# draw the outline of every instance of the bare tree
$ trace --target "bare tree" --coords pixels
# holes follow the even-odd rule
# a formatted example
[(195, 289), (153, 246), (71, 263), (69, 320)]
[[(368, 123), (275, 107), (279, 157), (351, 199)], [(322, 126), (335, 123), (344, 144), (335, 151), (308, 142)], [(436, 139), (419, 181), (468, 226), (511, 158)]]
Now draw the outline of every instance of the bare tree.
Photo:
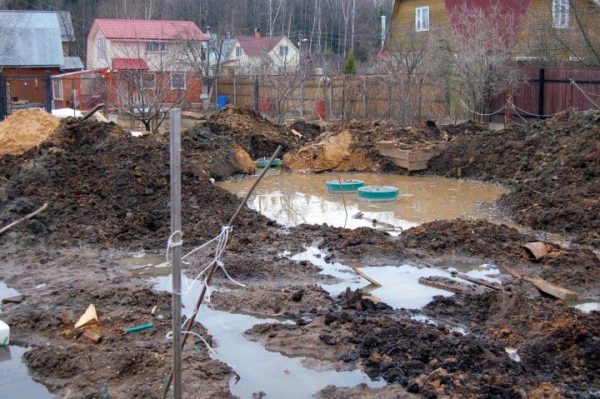
[(508, 9), (501, 9), (497, 4), (484, 7), (473, 7), (462, 6), (450, 15), (451, 25), (448, 34), (450, 40), (451, 52), (449, 71), (452, 77), (456, 81), (455, 88), (459, 86), (470, 110), (482, 114), (487, 111), (492, 98), (518, 82), (518, 76), (513, 60), (518, 31), (518, 16)]
[(133, 64), (115, 73), (109, 84), (115, 85), (106, 89), (114, 95), (118, 108), (143, 124), (147, 132), (157, 132), (172, 108), (186, 106), (190, 99), (191, 89), (199, 84), (199, 72), (190, 65), (187, 49), (201, 44), (190, 36), (183, 35), (175, 40), (151, 42), (140, 40), (131, 42), (125, 46), (115, 50), (117, 57), (129, 60)]

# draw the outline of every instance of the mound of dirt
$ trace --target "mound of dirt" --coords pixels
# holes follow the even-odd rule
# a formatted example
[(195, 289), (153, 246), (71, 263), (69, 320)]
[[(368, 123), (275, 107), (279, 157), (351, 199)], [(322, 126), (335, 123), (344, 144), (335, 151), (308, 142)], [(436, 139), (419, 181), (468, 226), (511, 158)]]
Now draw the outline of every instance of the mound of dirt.
[(497, 181), (514, 186), (514, 191), (500, 199), (500, 205), (511, 213), (517, 222), (535, 229), (576, 236), (574, 241), (596, 247), (600, 247), (600, 186), (598, 182), (600, 175), (600, 111), (595, 111), (566, 113), (544, 121), (536, 121), (523, 126), (513, 126), (501, 131), (484, 131), (467, 135), (459, 135), (450, 141), (444, 154), (430, 162), (430, 169), (426, 172), (455, 177), (464, 177)]
[[(69, 119), (47, 140), (19, 158), (18, 169), (9, 173), (10, 177), (0, 193), (0, 225), (4, 225), (32, 211), (45, 202), (49, 202), (49, 208), (33, 220), (19, 226), (16, 230), (28, 232), (51, 243), (62, 245), (97, 244), (127, 248), (162, 248), (170, 234), (169, 187), (169, 141), (159, 137), (134, 138), (122, 131), (117, 125)], [(200, 242), (217, 234), (239, 205), (239, 199), (209, 182), (208, 175), (201, 169), (206, 162), (204, 154), (221, 152), (215, 149), (220, 141), (209, 141), (210, 137), (196, 132), (184, 136), (182, 158), (183, 228), (187, 242)], [(270, 221), (254, 212), (245, 208), (236, 224), (236, 231), (252, 234)], [(0, 239), (5, 240), (12, 234), (5, 234)], [(217, 157), (215, 162), (223, 162)]]
[(333, 124), (328, 127), (331, 133), (324, 133), (319, 137), (319, 141), (311, 143), (297, 150), (288, 153), (284, 160), (284, 166), (294, 171), (390, 171), (401, 172), (400, 168), (381, 155), (377, 147), (378, 143), (383, 141), (392, 143), (396, 147), (404, 149), (416, 149), (428, 150), (443, 146), (450, 137), (457, 135), (468, 135), (478, 130), (480, 126), (472, 122), (461, 125), (440, 128), (434, 122), (428, 122), (416, 127), (407, 127), (391, 122), (378, 121), (372, 122), (364, 122), (352, 121), (347, 124)]
[(18, 110), (10, 115), (6, 120), (0, 123), (0, 156), (8, 154), (16, 155), (21, 154), (43, 142), (60, 124), (59, 120), (43, 110)]
[(328, 136), (322, 140), (316, 143), (310, 144), (294, 152), (286, 154), (283, 165), (287, 168), (294, 171), (309, 171), (320, 172), (333, 170), (340, 171), (374, 171), (378, 169), (378, 164), (374, 161), (367, 158), (367, 151), (364, 149), (354, 149), (350, 147), (353, 141), (353, 136), (347, 129), (338, 134)]
[(598, 294), (598, 289), (596, 281), (600, 281), (600, 261), (591, 250), (569, 250), (546, 243), (549, 253), (537, 263), (529, 263), (529, 256), (522, 246), (529, 242), (536, 241), (533, 237), (522, 234), (516, 230), (505, 225), (499, 225), (485, 221), (456, 219), (449, 221), (435, 221), (412, 228), (404, 232), (400, 237), (400, 243), (404, 248), (427, 254), (437, 254), (445, 256), (464, 255), (484, 259), (501, 267), (505, 265), (521, 268), (530, 268), (532, 272), (555, 284), (562, 285), (576, 291), (593, 290)]
[(322, 132), (321, 128), (318, 124), (314, 123), (310, 123), (302, 120), (299, 120), (294, 122), (294, 123), (290, 125), (290, 129), (292, 129), (299, 133), (306, 139), (310, 140), (314, 139), (319, 136)]
[(251, 174), (256, 170), (254, 162), (247, 152), (233, 142), (232, 138), (212, 133), (209, 129), (199, 126), (183, 133), (183, 140), (182, 144), (184, 150), (193, 164), (208, 175), (218, 180), (224, 179), (236, 174)]
[(213, 133), (226, 136), (231, 138), (239, 145), (249, 153), (251, 157), (255, 159), (263, 157), (269, 157), (274, 152), (278, 145), (282, 146), (284, 152), (299, 145), (302, 141), (287, 128), (273, 124), (258, 113), (248, 108), (243, 108), (232, 106), (228, 106), (220, 112), (210, 117), (208, 123), (210, 128)]

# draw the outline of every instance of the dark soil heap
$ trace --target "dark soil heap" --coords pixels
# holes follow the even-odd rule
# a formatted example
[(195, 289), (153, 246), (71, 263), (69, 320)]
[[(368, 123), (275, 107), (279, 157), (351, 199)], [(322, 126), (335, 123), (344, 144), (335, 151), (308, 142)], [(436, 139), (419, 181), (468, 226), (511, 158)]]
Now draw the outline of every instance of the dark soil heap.
[(287, 128), (273, 124), (258, 113), (248, 108), (242, 108), (233, 106), (229, 106), (220, 112), (210, 117), (209, 122), (209, 126), (212, 132), (221, 135), (225, 135), (231, 138), (239, 145), (243, 148), (255, 159), (262, 157), (270, 157), (278, 145), (282, 145), (284, 152), (301, 144), (301, 139), (296, 136)]
[(600, 111), (565, 113), (548, 120), (533, 122), (523, 126), (513, 126), (500, 132), (485, 131), (475, 134), (459, 135), (450, 142), (444, 154), (430, 163), (430, 169), (426, 172), (450, 176), (497, 181), (514, 186), (515, 192), (502, 197), (499, 204), (513, 215), (517, 222), (535, 229), (573, 235), (577, 242), (600, 247), (600, 126)]
[[(13, 231), (27, 231), (51, 243), (64, 245), (87, 244), (99, 244), (124, 248), (155, 248), (164, 246), (170, 234), (169, 185), (169, 145), (166, 139), (153, 137), (133, 138), (115, 125), (69, 119), (43, 144), (22, 155), (17, 164), (15, 157), (0, 166), (9, 166), (17, 170), (1, 171), (1, 175), (11, 177), (0, 190), (0, 225), (4, 225), (34, 210), (45, 202), (49, 202), (49, 208), (34, 219), (21, 225)], [(216, 156), (219, 143), (210, 144), (202, 134), (188, 134), (183, 138), (182, 165), (183, 229), (186, 233), (185, 240), (191, 243), (200, 242), (216, 235), (232, 215), (239, 203), (239, 199), (210, 183), (208, 176), (195, 156), (202, 149)], [(251, 233), (271, 221), (245, 208), (236, 224), (237, 231)], [(13, 234), (4, 234), (0, 239), (5, 240)]]

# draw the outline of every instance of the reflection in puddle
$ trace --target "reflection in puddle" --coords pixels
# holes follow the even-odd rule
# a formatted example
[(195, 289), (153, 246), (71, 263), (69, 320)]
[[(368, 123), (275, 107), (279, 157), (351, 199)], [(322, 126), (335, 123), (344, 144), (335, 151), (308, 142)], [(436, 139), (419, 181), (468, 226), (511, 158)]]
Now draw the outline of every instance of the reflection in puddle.
[(28, 349), (15, 346), (0, 348), (0, 392), (2, 398), (21, 399), (28, 399), (35, 398), (37, 399), (54, 398), (43, 385), (34, 381), (28, 373), (27, 367), (22, 360), (23, 355)]
[[(278, 321), (271, 319), (261, 319), (247, 315), (235, 314), (213, 310), (204, 305), (197, 318), (218, 344), (215, 358), (231, 366), (241, 378), (238, 382), (232, 381), (230, 388), (233, 394), (242, 398), (252, 398), (254, 393), (263, 392), (270, 398), (308, 398), (327, 386), (353, 387), (364, 382), (372, 387), (380, 387), (386, 384), (382, 381), (373, 381), (360, 370), (339, 372), (332, 370), (318, 371), (306, 368), (302, 363), (302, 358), (288, 358), (276, 352), (269, 352), (261, 344), (249, 341), (244, 336), (244, 332), (257, 324)], [(183, 314), (190, 315), (193, 311), (194, 306), (202, 286), (196, 283), (191, 290), (182, 296)], [(157, 277), (154, 281), (156, 290), (171, 291), (171, 277)]]
[[(321, 274), (330, 275), (343, 281), (332, 284), (325, 284), (321, 286), (333, 296), (337, 296), (348, 288), (354, 290), (360, 288), (375, 296), (385, 303), (397, 309), (420, 309), (433, 300), (434, 296), (450, 296), (454, 294), (447, 291), (419, 284), (419, 278), (437, 276), (455, 279), (464, 284), (472, 284), (464, 280), (455, 278), (451, 272), (452, 269), (445, 269), (430, 267), (417, 267), (412, 265), (365, 267), (360, 268), (366, 275), (381, 283), (381, 287), (369, 286), (369, 282), (357, 276), (351, 268), (340, 263), (329, 263), (324, 260), (325, 255), (316, 247), (309, 247), (307, 250), (290, 258), (296, 261), (307, 261), (321, 268)], [(496, 277), (500, 272), (496, 269), (491, 269), (475, 265), (467, 269), (464, 265), (459, 266), (465, 274), (471, 277), (483, 279), (492, 282), (501, 283)]]
[[(0, 397), (4, 398), (19, 399), (26, 399), (37, 398), (44, 399), (53, 397), (48, 391), (45, 386), (34, 381), (29, 374), (27, 367), (21, 358), (28, 349), (15, 346), (0, 348)], [(4, 283), (0, 281), (0, 300), (20, 295), (18, 291), (9, 287)]]
[[(304, 223), (313, 224), (326, 223), (333, 226), (353, 228), (373, 226), (372, 219), (406, 229), (428, 221), (466, 217), (492, 219), (496, 210), (494, 203), (506, 190), (491, 184), (433, 177), (422, 177), (369, 174), (316, 174), (308, 175), (286, 174), (265, 177), (248, 203), (250, 207), (286, 226), (292, 226)], [(356, 194), (343, 194), (327, 192), (326, 181), (339, 178), (364, 180), (367, 185), (386, 185), (395, 186), (400, 189), (400, 197), (397, 201), (380, 203), (358, 200)], [(244, 195), (254, 181), (253, 177), (241, 180), (237, 180), (220, 183), (220, 186), (240, 196)], [(365, 214), (363, 219), (352, 218), (359, 212)]]

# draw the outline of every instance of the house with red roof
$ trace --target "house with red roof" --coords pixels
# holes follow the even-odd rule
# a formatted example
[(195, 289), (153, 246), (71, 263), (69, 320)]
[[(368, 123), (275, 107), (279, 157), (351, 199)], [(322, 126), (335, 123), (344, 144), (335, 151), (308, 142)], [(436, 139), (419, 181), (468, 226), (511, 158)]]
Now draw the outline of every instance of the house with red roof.
[(222, 64), (222, 68), (226, 74), (278, 74), (297, 67), (300, 61), (300, 50), (285, 35), (269, 37), (263, 37), (257, 29), (254, 36), (237, 36), (230, 47), (224, 63)]
[(200, 103), (201, 89), (200, 63), (206, 50), (208, 38), (192, 21), (103, 19), (96, 19), (91, 27), (87, 40), (87, 57), (86, 62), (88, 71), (100, 71), (111, 78), (110, 86), (114, 87), (117, 94), (137, 88), (143, 90), (145, 94), (150, 91), (158, 94), (161, 90), (161, 96), (172, 102), (184, 100), (188, 103)]

